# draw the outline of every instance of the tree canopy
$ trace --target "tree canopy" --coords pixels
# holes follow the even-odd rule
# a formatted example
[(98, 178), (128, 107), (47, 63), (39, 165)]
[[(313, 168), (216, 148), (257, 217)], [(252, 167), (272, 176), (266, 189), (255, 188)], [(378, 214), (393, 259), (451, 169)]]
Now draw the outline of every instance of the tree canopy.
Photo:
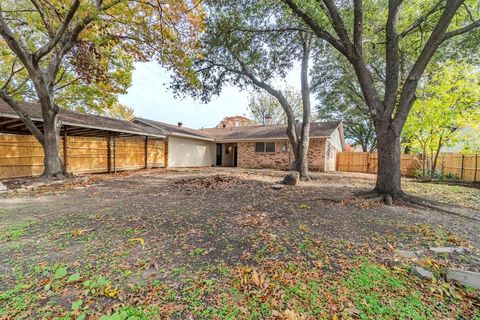
[[(287, 124), (287, 119), (284, 110), (275, 97), (265, 92), (259, 92), (255, 91), (250, 94), (248, 108), (250, 118), (258, 124), (264, 124), (264, 120), (267, 114), (271, 117), (272, 124)], [(299, 120), (302, 118), (302, 99), (301, 92), (292, 87), (286, 87), (283, 91), (286, 99), (288, 100), (293, 109), (295, 118)]]

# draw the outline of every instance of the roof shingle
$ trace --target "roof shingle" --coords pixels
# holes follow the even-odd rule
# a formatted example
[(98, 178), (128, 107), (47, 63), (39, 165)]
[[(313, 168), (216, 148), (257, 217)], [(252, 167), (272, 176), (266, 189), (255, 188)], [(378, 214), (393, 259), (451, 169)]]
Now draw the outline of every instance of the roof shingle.
[[(61, 109), (59, 113), (59, 118), (62, 123), (66, 125), (89, 128), (107, 131), (140, 135), (147, 135), (159, 137), (164, 136), (154, 129), (139, 125), (133, 122), (116, 119), (108, 117), (82, 113), (64, 109)], [(42, 122), (41, 106), (37, 103), (20, 102), (21, 105), (25, 110), (31, 119)], [(0, 116), (8, 118), (18, 118), (18, 116), (14, 110), (4, 101), (0, 98)]]
[[(197, 130), (210, 136), (219, 141), (263, 139), (288, 139), (286, 132), (287, 125), (259, 125), (257, 126), (229, 127), (221, 128), (215, 128), (203, 129)], [(326, 122), (311, 122), (310, 137), (329, 137), (338, 128), (341, 123), (340, 121), (330, 121)], [(296, 124), (299, 126), (302, 124)]]

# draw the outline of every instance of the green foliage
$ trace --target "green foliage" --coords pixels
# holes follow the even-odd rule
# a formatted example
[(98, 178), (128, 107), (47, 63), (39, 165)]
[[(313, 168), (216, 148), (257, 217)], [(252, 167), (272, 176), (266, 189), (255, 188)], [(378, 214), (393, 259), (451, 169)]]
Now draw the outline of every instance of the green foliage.
[[(46, 55), (41, 57), (38, 64), (45, 77), (53, 77), (54, 86), (53, 91), (57, 104), (62, 107), (85, 112), (101, 113), (103, 109), (112, 107), (117, 101), (117, 95), (125, 93), (130, 84), (134, 61), (144, 61), (148, 59), (154, 59), (185, 77), (186, 81), (195, 81), (187, 72), (198, 45), (198, 36), (203, 27), (203, 7), (189, 0), (176, 1), (166, 0), (159, 2), (129, 1), (81, 1), (71, 20), (66, 27), (66, 31), (58, 42), (50, 47)], [(2, 16), (18, 41), (24, 43), (27, 51), (33, 53), (50, 43), (65, 20), (74, 1), (54, 0), (50, 1), (6, 0), (2, 2)], [(38, 100), (35, 89), (30, 80), (34, 78), (30, 70), (21, 64), (20, 54), (16, 56), (3, 39), (0, 42), (0, 79), (2, 86), (9, 77), (12, 70), (18, 69), (7, 88), (6, 92), (22, 100)], [(74, 40), (70, 49), (68, 36), (75, 34), (74, 30), (82, 30)], [(59, 68), (50, 68), (59, 60)], [(20, 89), (16, 89), (19, 84), (23, 84)]]
[[(250, 118), (258, 124), (264, 124), (264, 119), (267, 114), (271, 116), (272, 120), (272, 124), (287, 124), (287, 119), (283, 109), (276, 98), (265, 92), (255, 92), (250, 95), (248, 109), (250, 114)], [(300, 119), (302, 118), (302, 109), (303, 107), (301, 93), (293, 87), (288, 87), (283, 90), (284, 95), (291, 105), (295, 115), (295, 118)]]
[(472, 66), (450, 61), (449, 63), (430, 72), (427, 76), (427, 81), (412, 109), (403, 133), (411, 149), (421, 152), (425, 149), (430, 153), (441, 147), (451, 146), (466, 139), (461, 133), (461, 129), (477, 124), (480, 120), (480, 73)]
[[(435, 171), (437, 156), (444, 148), (468, 141), (470, 136), (464, 133), (480, 123), (480, 72), (473, 66), (451, 61), (444, 65), (429, 72), (425, 83), (419, 92), (419, 96), (412, 109), (403, 131), (404, 144), (410, 149), (423, 154), (423, 168), (429, 164), (425, 163), (429, 157), (430, 168), (426, 168), (430, 173), (429, 177), (433, 178), (432, 172)], [(478, 137), (473, 139), (478, 141)]]
[[(347, 140), (355, 145), (361, 146), (363, 152), (373, 152), (376, 148), (376, 134), (372, 119), (369, 114), (368, 107), (364, 99), (354, 72), (348, 64), (344, 57), (330, 47), (325, 46), (320, 53), (314, 57), (314, 64), (312, 74), (312, 90), (319, 102), (316, 108), (317, 114), (317, 118), (321, 120), (340, 120), (344, 122), (344, 133)], [(378, 69), (379, 60), (371, 62), (371, 65)]]

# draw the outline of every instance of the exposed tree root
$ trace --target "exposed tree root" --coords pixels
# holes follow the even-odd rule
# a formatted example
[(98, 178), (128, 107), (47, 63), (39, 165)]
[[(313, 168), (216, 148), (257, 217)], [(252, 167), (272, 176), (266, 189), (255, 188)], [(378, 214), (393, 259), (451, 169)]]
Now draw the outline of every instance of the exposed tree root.
[(413, 196), (405, 194), (403, 194), (401, 198), (398, 199), (398, 202), (401, 204), (419, 209), (424, 209), (426, 208), (442, 212), (459, 216), (465, 218), (477, 221), (480, 221), (480, 219), (476, 217), (461, 213), (457, 211), (451, 210), (445, 207), (446, 205), (439, 202), (428, 200)]
[(447, 208), (448, 205), (438, 202), (424, 199), (410, 195), (400, 192), (393, 196), (388, 193), (381, 193), (374, 190), (367, 192), (362, 192), (360, 197), (372, 202), (383, 202), (387, 205), (393, 205), (394, 202), (403, 205), (416, 208), (417, 209), (425, 209), (425, 208), (442, 212), (459, 216), (465, 218), (471, 219), (476, 221), (480, 221), (480, 218), (462, 213), (451, 209)]
[(366, 191), (361, 191), (354, 194), (355, 196), (362, 197), (373, 195), (378, 196), (378, 192), (374, 189)]

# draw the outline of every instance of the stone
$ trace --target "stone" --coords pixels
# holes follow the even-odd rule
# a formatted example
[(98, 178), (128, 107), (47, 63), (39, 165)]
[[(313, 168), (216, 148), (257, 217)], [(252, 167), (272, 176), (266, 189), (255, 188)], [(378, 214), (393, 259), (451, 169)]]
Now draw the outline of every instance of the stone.
[(480, 273), (453, 268), (447, 270), (447, 276), (446, 274), (447, 281), (455, 281), (465, 286), (467, 286), (472, 287), (476, 289), (480, 289)]
[(410, 273), (415, 276), (421, 279), (425, 279), (430, 280), (434, 278), (434, 277), (433, 273), (419, 266), (412, 266), (410, 270)]
[(445, 253), (468, 253), (469, 251), (469, 249), (468, 248), (460, 247), (429, 247), (430, 251), (440, 254)]
[(8, 191), (8, 189), (1, 181), (0, 183), (0, 193), (4, 193)]
[(402, 258), (407, 259), (417, 259), (418, 257), (418, 256), (415, 252), (404, 250), (399, 249), (395, 249), (394, 252), (395, 255)]
[(285, 186), (281, 184), (274, 184), (273, 186), (272, 184), (272, 189), (277, 190), (279, 190), (283, 188)]
[(292, 186), (297, 184), (299, 179), (299, 173), (295, 171), (291, 171), (293, 172), (289, 172), (284, 178), (282, 182), (287, 185), (291, 185)]

